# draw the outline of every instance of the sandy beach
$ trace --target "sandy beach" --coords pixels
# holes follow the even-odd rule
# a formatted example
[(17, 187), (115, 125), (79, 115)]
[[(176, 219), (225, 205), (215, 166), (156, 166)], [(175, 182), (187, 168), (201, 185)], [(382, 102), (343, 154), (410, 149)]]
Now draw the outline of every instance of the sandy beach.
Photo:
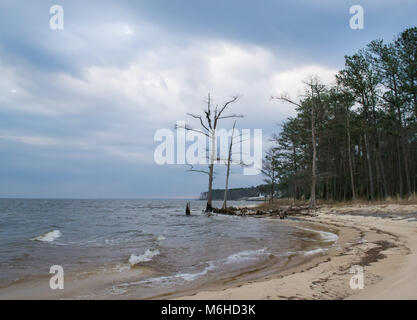
[[(252, 282), (243, 283), (236, 286), (203, 290), (193, 295), (184, 296), (178, 299), (199, 299), (203, 300), (220, 299), (241, 299), (245, 300), (254, 299), (417, 299), (417, 278), (414, 273), (417, 268), (417, 205), (372, 205), (322, 206), (317, 212), (317, 217), (304, 217), (300, 219), (338, 230), (339, 242), (324, 255), (317, 257), (305, 264), (278, 274)], [(353, 275), (350, 270), (352, 266), (363, 266), (364, 284), (364, 289), (351, 289), (350, 282)]]

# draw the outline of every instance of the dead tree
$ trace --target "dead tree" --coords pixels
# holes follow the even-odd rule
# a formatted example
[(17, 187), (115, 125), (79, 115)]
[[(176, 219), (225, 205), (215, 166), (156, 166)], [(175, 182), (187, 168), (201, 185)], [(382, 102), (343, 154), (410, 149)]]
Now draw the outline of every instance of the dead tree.
[(234, 134), (236, 123), (236, 121), (235, 121), (233, 126), (231, 140), (229, 146), (227, 163), (226, 176), (225, 188), (223, 205), (222, 208), (225, 209), (227, 208), (227, 199), (228, 187), (230, 171), (230, 167), (232, 158), (232, 150), (233, 146)]
[[(226, 173), (226, 179), (225, 186), (224, 199), (222, 208), (225, 210), (227, 208), (227, 204), (228, 188), (229, 183), (230, 169), (232, 163), (233, 165), (233, 155), (232, 151), (235, 144), (240, 144), (244, 140), (235, 141), (235, 131), (236, 121), (235, 121), (233, 126), (230, 144), (229, 143), (228, 157), (226, 161), (226, 168), (227, 166)], [(248, 166), (242, 160), (238, 163), (235, 162), (235, 164), (239, 164), (241, 166)], [(241, 138), (241, 135), (237, 136)]]
[(239, 96), (234, 96), (229, 100), (224, 103), (221, 107), (217, 105), (213, 109), (211, 96), (208, 93), (208, 98), (206, 102), (207, 107), (204, 111), (204, 115), (200, 115), (188, 113), (189, 116), (200, 121), (201, 129), (193, 128), (187, 125), (182, 126), (183, 129), (201, 134), (207, 137), (211, 144), (209, 160), (208, 171), (200, 170), (196, 170), (192, 165), (190, 171), (204, 173), (208, 175), (208, 186), (206, 212), (213, 212), (212, 201), (212, 190), (214, 174), (214, 165), (217, 160), (216, 139), (217, 139), (216, 132), (220, 120), (226, 119), (243, 117), (244, 116), (235, 114), (227, 115), (222, 115), (232, 103), (236, 102), (239, 98)]

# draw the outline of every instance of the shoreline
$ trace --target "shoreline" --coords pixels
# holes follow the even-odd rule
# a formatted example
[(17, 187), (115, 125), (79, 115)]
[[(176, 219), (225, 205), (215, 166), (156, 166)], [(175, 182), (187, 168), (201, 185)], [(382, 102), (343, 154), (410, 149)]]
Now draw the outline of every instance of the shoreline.
[[(310, 261), (282, 272), (250, 282), (242, 283), (236, 286), (225, 286), (218, 288), (204, 288), (196, 293), (174, 298), (179, 299), (217, 300), (228, 299), (245, 300), (312, 299), (417, 299), (417, 279), (413, 276), (417, 266), (417, 206), (413, 205), (406, 206), (392, 205), (352, 205), (340, 207), (326, 206), (318, 210), (316, 217), (300, 217), (299, 220), (339, 230), (339, 240), (336, 246), (328, 251), (326, 256), (314, 258)], [(351, 267), (356, 265), (364, 267), (364, 289), (359, 290), (350, 289)]]

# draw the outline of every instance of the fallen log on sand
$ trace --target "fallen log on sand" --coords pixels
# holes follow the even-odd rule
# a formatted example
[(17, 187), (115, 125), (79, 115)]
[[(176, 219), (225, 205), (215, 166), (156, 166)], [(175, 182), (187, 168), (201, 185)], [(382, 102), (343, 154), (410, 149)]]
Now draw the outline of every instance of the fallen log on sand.
[(291, 206), (287, 207), (275, 208), (269, 209), (257, 208), (239, 207), (217, 208), (213, 208), (213, 213), (228, 215), (243, 216), (279, 216), (280, 219), (284, 219), (288, 216), (293, 216), (297, 215), (304, 216), (315, 216), (315, 214), (310, 213), (310, 210), (308, 206), (300, 206), (296, 207)]

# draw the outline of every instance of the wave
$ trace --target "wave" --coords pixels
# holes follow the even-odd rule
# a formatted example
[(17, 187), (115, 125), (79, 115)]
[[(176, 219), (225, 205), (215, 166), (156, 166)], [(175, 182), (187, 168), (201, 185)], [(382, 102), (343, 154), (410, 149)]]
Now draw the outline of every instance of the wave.
[(321, 237), (324, 241), (332, 242), (336, 242), (339, 238), (335, 233), (327, 232), (323, 231), (319, 231), (319, 233)]
[(143, 280), (122, 284), (118, 286), (122, 287), (140, 285), (152, 285), (156, 284), (164, 286), (178, 285), (181, 280), (189, 282), (193, 281), (197, 279), (202, 276), (206, 275), (210, 271), (215, 270), (215, 264), (211, 261), (209, 261), (207, 266), (202, 271), (194, 273), (178, 273), (173, 275), (148, 278)]
[(305, 256), (309, 256), (319, 254), (324, 255), (326, 254), (328, 249), (326, 248), (316, 248), (318, 249), (308, 250), (310, 251), (305, 251), (304, 254)]
[[(141, 230), (127, 230), (125, 231), (121, 231), (113, 233), (112, 238), (108, 239), (104, 239), (104, 242), (107, 245), (115, 245), (132, 242), (136, 242), (139, 238), (152, 236), (152, 234), (150, 234), (146, 233)], [(103, 240), (99, 239), (97, 240), (103, 241)]]
[(62, 235), (60, 231), (58, 230), (53, 230), (48, 232), (47, 232), (37, 237), (31, 239), (32, 241), (51, 242), (52, 242), (58, 238)]
[(266, 249), (267, 251), (267, 247), (262, 249), (254, 250), (248, 250), (236, 253), (231, 255), (226, 258), (226, 264), (238, 263), (241, 262), (255, 260), (261, 255), (263, 255), (267, 254)]
[(160, 254), (159, 250), (155, 249), (156, 250), (148, 249), (144, 254), (137, 256), (135, 254), (131, 254), (131, 255), (128, 261), (132, 267), (138, 264), (143, 262), (147, 262), (152, 261), (153, 257), (157, 256)]
[(180, 273), (175, 275), (175, 277), (185, 279), (183, 280), (189, 281), (193, 281), (202, 276), (206, 274), (210, 271), (216, 268), (213, 262), (209, 262), (209, 265), (200, 272), (196, 273)]
[(296, 228), (307, 231), (311, 232), (318, 233), (323, 241), (328, 242), (336, 242), (339, 238), (337, 234), (330, 232), (323, 231), (306, 228), (297, 226)]
[(156, 238), (157, 241), (161, 241), (166, 240), (166, 237), (165, 237), (161, 235)]

